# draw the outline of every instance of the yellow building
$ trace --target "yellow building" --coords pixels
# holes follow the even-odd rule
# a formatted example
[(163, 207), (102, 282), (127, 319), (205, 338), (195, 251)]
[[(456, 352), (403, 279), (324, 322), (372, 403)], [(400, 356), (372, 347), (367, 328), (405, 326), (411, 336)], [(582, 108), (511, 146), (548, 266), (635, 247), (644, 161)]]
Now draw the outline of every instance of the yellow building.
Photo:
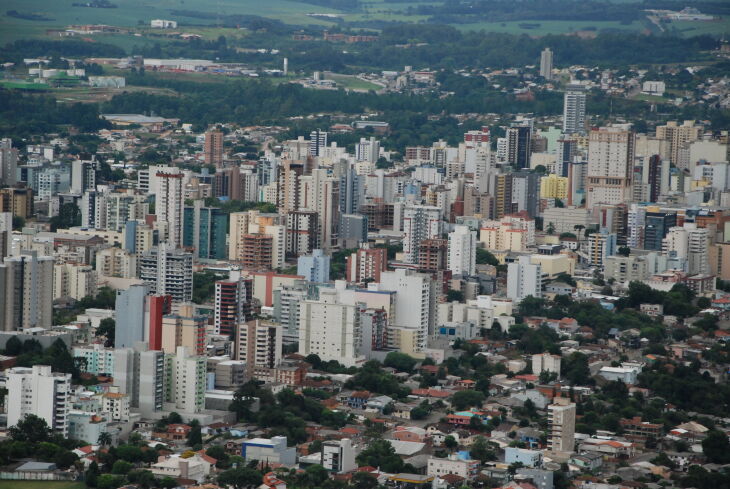
[(541, 177), (540, 188), (540, 192), (541, 198), (548, 199), (546, 198), (567, 199), (568, 193), (568, 177), (561, 177), (554, 174)]
[(561, 273), (565, 273), (569, 275), (573, 275), (575, 270), (575, 259), (568, 254), (548, 255), (533, 254), (531, 257), (531, 264), (540, 264), (543, 275), (549, 278), (554, 278)]

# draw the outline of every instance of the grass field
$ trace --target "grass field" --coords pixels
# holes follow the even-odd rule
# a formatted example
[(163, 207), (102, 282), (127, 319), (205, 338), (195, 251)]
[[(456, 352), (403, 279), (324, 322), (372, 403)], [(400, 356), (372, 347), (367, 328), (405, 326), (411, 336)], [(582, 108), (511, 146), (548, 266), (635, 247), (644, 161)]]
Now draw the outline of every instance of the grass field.
[(327, 72), (325, 75), (326, 79), (334, 80), (339, 87), (356, 91), (360, 91), (379, 90), (383, 87), (351, 75), (344, 75)]
[(80, 482), (50, 481), (18, 481), (2, 480), (0, 483), (0, 489), (86, 489), (85, 484)]
[(692, 36), (708, 34), (711, 35), (730, 35), (730, 17), (725, 16), (715, 21), (708, 22), (692, 21), (671, 22), (670, 27), (670, 32), (674, 31), (683, 36)]
[[(585, 21), (581, 22), (563, 21), (538, 21), (486, 22), (455, 25), (457, 28), (463, 31), (479, 31), (498, 32), (514, 34), (526, 34), (535, 36), (539, 36), (549, 34), (559, 34), (589, 30), (599, 32), (606, 29), (630, 31), (642, 30), (646, 28), (639, 22), (633, 22), (630, 24), (622, 24), (616, 21)], [(527, 24), (536, 26), (531, 28), (521, 27), (521, 23), (524, 27)]]

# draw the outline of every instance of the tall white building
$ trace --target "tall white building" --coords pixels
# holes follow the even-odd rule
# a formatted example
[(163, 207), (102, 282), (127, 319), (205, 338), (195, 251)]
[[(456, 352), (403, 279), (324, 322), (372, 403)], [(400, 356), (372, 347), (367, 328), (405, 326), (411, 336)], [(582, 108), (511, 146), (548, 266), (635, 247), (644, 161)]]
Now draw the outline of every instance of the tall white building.
[(572, 452), (574, 447), (575, 439), (575, 427), (576, 405), (567, 398), (559, 397), (555, 397), (552, 404), (548, 405), (548, 450), (552, 452)]
[(440, 238), (442, 233), (441, 209), (434, 206), (413, 205), (405, 208), (403, 216), (403, 230), (404, 234), (403, 243), (403, 249), (405, 256), (405, 262), (413, 264), (418, 263), (418, 251), (419, 245), (423, 240)]
[(472, 231), (468, 226), (462, 225), (457, 225), (452, 232), (448, 234), (448, 254), (447, 265), (449, 270), (455, 275), (474, 275), (476, 271), (476, 257), (477, 235), (476, 231)]
[(436, 314), (436, 288), (435, 284), (429, 275), (402, 269), (397, 269), (393, 271), (382, 272), (378, 289), (382, 291), (389, 291), (396, 292), (394, 314), (389, 320), (390, 325), (407, 328), (416, 332), (417, 336), (415, 347), (418, 351), (425, 348), (428, 336), (433, 334)]
[(674, 227), (670, 228), (662, 243), (662, 251), (664, 255), (676, 254), (677, 257), (686, 259), (687, 263), (687, 273), (692, 275), (709, 273), (708, 248), (710, 243), (708, 230), (705, 228), (697, 228), (695, 223), (685, 223), (683, 227)]
[(532, 355), (532, 374), (538, 375), (545, 371), (552, 373), (556, 373), (559, 378), (561, 369), (561, 355), (553, 355), (549, 353), (538, 354)]
[(38, 256), (35, 251), (24, 251), (18, 256), (6, 257), (0, 267), (0, 331), (11, 331), (35, 327), (50, 328), (52, 324), (53, 304), (53, 282), (54, 272), (53, 268), (54, 260), (52, 256)]
[(70, 189), (72, 193), (78, 194), (82, 194), (88, 191), (92, 191), (96, 189), (96, 163), (92, 161), (75, 160), (72, 164), (71, 171), (71, 184)]
[(540, 265), (531, 263), (531, 258), (528, 256), (520, 256), (518, 261), (508, 264), (507, 291), (507, 296), (515, 302), (519, 302), (529, 295), (538, 298), (542, 297), (542, 269)]
[(308, 151), (310, 156), (321, 156), (328, 144), (328, 133), (324, 131), (317, 129), (310, 132), (310, 138), (308, 146)]
[(540, 64), (540, 76), (548, 80), (552, 80), (553, 60), (553, 53), (550, 48), (546, 47), (541, 53)]
[(157, 247), (153, 247), (142, 255), (139, 260), (140, 266), (140, 274), (139, 278), (149, 285), (152, 293), (156, 294), (171, 295), (174, 302), (192, 302), (193, 276), (193, 259), (192, 254), (163, 243)]
[(283, 329), (282, 325), (266, 321), (255, 319), (239, 325), (234, 359), (244, 361), (249, 371), (252, 372), (255, 367), (275, 368), (281, 363), (283, 342)]
[(364, 361), (364, 357), (358, 352), (362, 341), (359, 315), (357, 306), (339, 303), (337, 290), (331, 289), (321, 289), (319, 300), (308, 300), (299, 302), (299, 353), (303, 355), (316, 354), (324, 361), (334, 360), (346, 366), (356, 366)]
[(26, 416), (32, 414), (44, 419), (49, 427), (65, 436), (68, 436), (68, 418), (70, 410), (71, 374), (59, 373), (52, 372), (51, 366), (35, 365), (31, 368), (23, 367), (15, 367), (8, 370), (6, 386), (7, 390), (7, 427), (14, 426)]
[(350, 439), (345, 438), (340, 440), (331, 440), (323, 442), (321, 454), (321, 465), (326, 469), (334, 473), (347, 473), (356, 470), (357, 466), (355, 458), (357, 453)]
[(165, 399), (167, 403), (166, 408), (187, 413), (199, 413), (205, 408), (205, 401), (207, 356), (193, 356), (187, 347), (181, 346), (176, 348), (176, 354), (165, 355)]
[(583, 85), (572, 84), (567, 86), (564, 96), (563, 127), (563, 133), (567, 134), (586, 133), (586, 90)]
[(367, 139), (362, 137), (355, 147), (355, 159), (359, 162), (365, 162), (376, 163), (379, 157), (380, 149), (380, 142), (373, 137)]
[(635, 134), (626, 127), (611, 126), (592, 130), (589, 135), (588, 162), (586, 197), (586, 207), (590, 208), (596, 204), (619, 204), (627, 202), (631, 199), (631, 174), (634, 162)]
[(85, 297), (95, 295), (97, 286), (96, 273), (90, 265), (85, 265), (73, 263), (54, 264), (53, 299), (70, 298), (79, 300)]
[(184, 190), (184, 174), (179, 170), (175, 169), (156, 172), (155, 203), (155, 212), (157, 216), (157, 223), (160, 234), (160, 242), (166, 242), (175, 247), (181, 247), (183, 243)]

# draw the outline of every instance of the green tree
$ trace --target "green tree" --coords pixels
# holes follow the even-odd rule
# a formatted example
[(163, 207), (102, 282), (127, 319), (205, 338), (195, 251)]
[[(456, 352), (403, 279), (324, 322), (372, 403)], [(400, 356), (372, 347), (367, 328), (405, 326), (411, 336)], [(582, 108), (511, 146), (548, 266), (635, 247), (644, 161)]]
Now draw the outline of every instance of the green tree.
[(203, 443), (200, 423), (196, 419), (194, 421), (190, 423), (191, 429), (188, 434), (187, 441), (188, 445), (192, 447), (199, 445)]
[(123, 460), (118, 460), (113, 463), (111, 474), (123, 475), (127, 474), (135, 466), (131, 463)]
[(241, 468), (231, 469), (220, 473), (218, 477), (218, 483), (224, 486), (231, 486), (236, 489), (244, 489), (256, 487), (262, 483), (262, 474), (258, 471), (249, 467), (239, 467)]
[(50, 221), (51, 231), (55, 231), (58, 229), (66, 229), (75, 226), (79, 226), (81, 223), (81, 211), (77, 205), (69, 202), (62, 205), (59, 210), (59, 214), (51, 218)]
[(617, 255), (628, 257), (630, 255), (631, 251), (632, 250), (628, 247), (626, 246), (622, 246), (617, 248)]
[(413, 369), (417, 362), (417, 360), (413, 358), (406, 354), (398, 352), (391, 352), (386, 355), (384, 362), (384, 366), (393, 368), (401, 372), (405, 372), (410, 373)]
[(38, 443), (48, 441), (51, 437), (51, 430), (44, 419), (32, 414), (28, 414), (14, 426), (10, 427), (8, 431), (11, 438), (15, 441), (21, 442)]
[(463, 390), (457, 392), (452, 396), (452, 400), (451, 402), (454, 408), (458, 410), (463, 410), (470, 407), (480, 407), (484, 400), (484, 393), (474, 390)]
[(397, 473), (402, 471), (404, 463), (402, 459), (396, 454), (394, 449), (390, 443), (386, 440), (379, 439), (372, 442), (358, 455), (356, 459), (359, 466), (366, 466), (379, 467), (382, 471), (390, 473)]
[(102, 446), (106, 446), (111, 445), (112, 441), (112, 438), (110, 433), (105, 431), (100, 433), (98, 438), (97, 443)]
[(115, 326), (115, 320), (112, 318), (105, 318), (100, 321), (99, 326), (95, 332), (95, 336), (104, 336), (108, 340), (107, 344), (112, 347), (114, 346)]
[(710, 462), (720, 464), (726, 464), (730, 463), (730, 442), (726, 434), (717, 430), (711, 430), (702, 442), (703, 452)]
[(588, 365), (588, 357), (584, 354), (579, 352), (575, 352), (564, 358), (561, 364), (561, 376), (565, 379), (572, 385), (584, 385), (592, 383), (592, 379)]
[(481, 436), (477, 436), (474, 441), (470, 449), (470, 456), (474, 459), (478, 460), (482, 463), (492, 460), (496, 460), (496, 455), (494, 451), (490, 447), (485, 437)]
[(458, 443), (455, 438), (451, 435), (447, 435), (444, 439), (444, 445), (448, 450), (453, 452), (458, 446)]
[(495, 256), (488, 250), (481, 248), (477, 248), (476, 253), (476, 264), (488, 264), (494, 266), (499, 265), (499, 262)]
[(16, 336), (11, 336), (8, 340), (5, 347), (5, 354), (11, 356), (16, 356), (20, 354), (22, 350), (23, 346), (21, 340)]
[(379, 486), (377, 478), (371, 474), (367, 472), (355, 472), (352, 477), (351, 482), (354, 488), (355, 489), (377, 489)]

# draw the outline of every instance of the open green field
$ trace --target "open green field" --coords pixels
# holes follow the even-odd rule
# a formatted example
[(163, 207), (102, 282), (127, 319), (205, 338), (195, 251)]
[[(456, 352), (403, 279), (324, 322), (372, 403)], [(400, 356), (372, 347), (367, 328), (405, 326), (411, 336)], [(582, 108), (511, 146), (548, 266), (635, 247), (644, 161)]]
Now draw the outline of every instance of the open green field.
[(686, 21), (672, 22), (669, 26), (670, 32), (676, 32), (681, 35), (688, 37), (707, 34), (710, 35), (730, 35), (730, 17), (725, 16), (715, 21), (706, 22), (700, 21)]
[(355, 76), (338, 74), (327, 72), (325, 74), (325, 78), (336, 82), (338, 86), (347, 89), (358, 91), (380, 90), (382, 87), (378, 85), (359, 78)]
[(20, 481), (2, 480), (0, 483), (0, 489), (86, 489), (85, 483), (80, 482), (50, 481)]
[(630, 24), (623, 24), (617, 21), (583, 21), (579, 22), (567, 21), (544, 21), (536, 20), (531, 21), (491, 22), (485, 22), (454, 25), (459, 29), (463, 31), (480, 31), (497, 32), (513, 34), (526, 34), (534, 36), (540, 36), (550, 34), (561, 34), (582, 31), (594, 31), (597, 33), (605, 29), (631, 31), (644, 30), (645, 28), (643, 24), (639, 22), (633, 22)]

